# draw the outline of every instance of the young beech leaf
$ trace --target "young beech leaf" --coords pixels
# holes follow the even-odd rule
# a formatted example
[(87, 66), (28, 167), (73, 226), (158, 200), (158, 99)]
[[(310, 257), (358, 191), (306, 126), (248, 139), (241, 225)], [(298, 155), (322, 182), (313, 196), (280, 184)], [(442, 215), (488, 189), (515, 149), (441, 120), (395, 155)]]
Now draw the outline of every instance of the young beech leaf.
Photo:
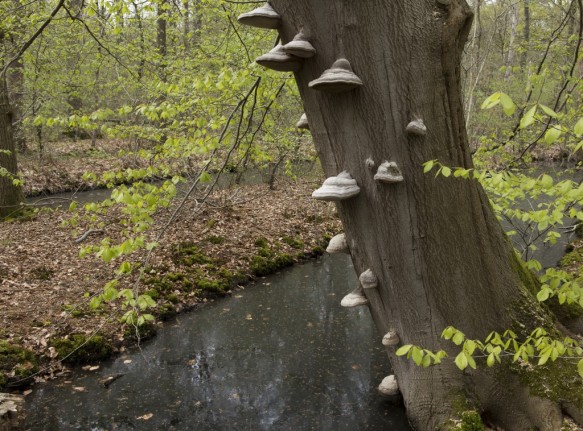
[(548, 115), (553, 118), (557, 118), (557, 116), (558, 116), (556, 112), (550, 108), (544, 105), (540, 104), (539, 105), (544, 112)]
[(558, 128), (554, 126), (551, 126), (546, 132), (544, 138), (545, 142), (549, 145), (553, 144), (561, 135), (562, 131)]
[(495, 106), (499, 103), (500, 103), (500, 99), (503, 93), (499, 92), (496, 92), (491, 95), (485, 99), (481, 106), (481, 109), (489, 109)]
[(583, 117), (577, 121), (577, 122), (574, 127), (574, 132), (579, 138), (582, 134), (583, 136)]
[(396, 352), (397, 357), (398, 356), (402, 356), (406, 355), (410, 351), (413, 346), (414, 345), (409, 344), (401, 346)]
[(424, 163), (424, 167), (423, 171), (424, 173), (428, 173), (433, 168), (434, 162), (435, 161), (431, 160), (429, 161)]
[(583, 377), (583, 359), (582, 359), (578, 362), (577, 369), (578, 367), (578, 372), (581, 377)]
[(461, 352), (456, 356), (455, 360), (455, 364), (460, 370), (464, 370), (468, 365), (468, 361), (465, 352)]
[(507, 94), (503, 93), (501, 93), (500, 100), (500, 102), (503, 108), (504, 112), (507, 116), (511, 116), (515, 113), (516, 106), (512, 100)]
[(494, 353), (490, 353), (487, 358), (487, 365), (488, 367), (492, 367), (495, 363), (495, 358)]
[(525, 128), (534, 123), (534, 117), (537, 109), (537, 105), (534, 105), (531, 109), (530, 108), (522, 118), (520, 122), (520, 128)]

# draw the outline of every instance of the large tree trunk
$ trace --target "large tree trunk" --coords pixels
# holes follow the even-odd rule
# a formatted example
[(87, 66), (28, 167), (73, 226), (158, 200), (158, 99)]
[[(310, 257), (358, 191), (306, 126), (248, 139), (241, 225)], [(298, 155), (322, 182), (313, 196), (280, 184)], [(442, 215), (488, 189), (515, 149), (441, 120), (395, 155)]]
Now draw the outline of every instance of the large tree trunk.
[[(472, 338), (485, 338), (490, 331), (522, 327), (526, 331), (550, 318), (533, 298), (535, 282), (518, 263), (481, 187), (474, 181), (423, 175), (422, 163), (436, 158), (447, 166), (472, 167), (465, 128), (460, 90), (460, 58), (471, 23), (471, 11), (464, 0), (451, 0), (447, 6), (430, 0), (272, 0), (273, 7), (283, 16), (280, 33), (285, 44), (301, 29), (317, 50), (316, 57), (306, 60), (296, 79), (325, 174), (329, 177), (346, 170), (356, 179), (361, 189), (359, 196), (337, 204), (356, 270), (361, 273), (370, 268), (379, 279), (379, 289), (365, 289), (379, 334), (395, 328), (402, 342), (435, 350), (448, 347), (439, 335), (446, 326), (453, 325)], [(530, 429), (559, 430), (562, 422), (561, 409), (553, 402), (533, 395), (521, 374), (514, 374), (509, 363), (491, 370), (482, 365), (475, 371), (460, 372), (451, 360), (430, 368), (419, 367), (387, 350), (413, 426), (418, 430), (431, 431), (449, 426), (462, 408), (475, 408), (485, 418), (509, 431)], [(365, 85), (349, 93), (330, 94), (309, 89), (308, 83), (321, 75), (339, 56), (347, 58)], [(385, 160), (397, 162), (403, 173), (405, 181), (394, 185), (374, 182), (375, 169)], [(408, 135), (405, 130), (409, 121), (419, 118), (428, 126), (425, 138)], [(370, 158), (375, 162), (374, 170), (364, 161)]]
[(0, 220), (4, 217), (13, 213), (20, 208), (23, 198), (22, 189), (14, 184), (12, 176), (17, 175), (17, 160), (13, 127), (12, 123), (13, 119), (13, 115), (8, 95), (6, 79), (6, 75), (0, 74)]

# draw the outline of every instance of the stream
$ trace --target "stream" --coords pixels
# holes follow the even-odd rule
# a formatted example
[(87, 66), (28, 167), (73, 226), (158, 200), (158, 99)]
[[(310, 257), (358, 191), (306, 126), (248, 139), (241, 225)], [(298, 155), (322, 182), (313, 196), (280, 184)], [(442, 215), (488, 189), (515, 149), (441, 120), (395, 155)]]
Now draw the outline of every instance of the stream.
[[(32, 431), (90, 430), (95, 431), (158, 430), (377, 430), (410, 431), (403, 406), (378, 395), (376, 388), (382, 379), (392, 372), (367, 308), (345, 309), (340, 306), (340, 299), (359, 283), (349, 257), (345, 255), (326, 255), (319, 259), (296, 266), (254, 283), (226, 298), (191, 313), (185, 313), (159, 330), (156, 338), (142, 346), (142, 350), (128, 353), (102, 364), (94, 371), (76, 370), (65, 379), (34, 386), (33, 391), (26, 399), (27, 418), (26, 429)], [(540, 244), (534, 255), (545, 267), (556, 265), (573, 234), (564, 234), (555, 246)], [(79, 194), (74, 197), (82, 202), (93, 201), (111, 193), (107, 190)], [(107, 387), (99, 382), (111, 376), (120, 376)]]
[[(403, 407), (377, 394), (376, 386), (391, 372), (384, 351), (367, 308), (344, 309), (340, 305), (340, 299), (359, 283), (347, 255), (327, 255), (321, 258), (286, 270), (251, 285), (228, 298), (194, 312), (182, 315), (159, 331), (157, 337), (138, 351), (102, 364), (97, 371), (77, 371), (66, 380), (36, 385), (27, 399), (27, 431), (73, 430), (332, 430), (410, 430)], [(98, 382), (107, 376), (122, 375), (107, 388)]]

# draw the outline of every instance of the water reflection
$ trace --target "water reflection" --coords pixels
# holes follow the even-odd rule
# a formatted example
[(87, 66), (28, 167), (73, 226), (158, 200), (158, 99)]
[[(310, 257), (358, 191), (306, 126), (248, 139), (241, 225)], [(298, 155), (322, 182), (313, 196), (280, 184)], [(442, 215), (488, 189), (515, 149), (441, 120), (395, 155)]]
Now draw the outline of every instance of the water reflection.
[[(394, 406), (376, 394), (376, 386), (389, 372), (386, 358), (367, 309), (344, 309), (339, 306), (340, 298), (358, 282), (347, 256), (326, 256), (320, 260), (307, 263), (267, 279), (258, 286), (208, 308), (181, 317), (139, 353), (118, 358), (95, 372), (80, 373), (72, 382), (36, 386), (28, 405), (28, 430), (286, 430), (409, 430), (402, 406)], [(107, 388), (99, 384), (99, 380), (114, 374), (124, 374)]]

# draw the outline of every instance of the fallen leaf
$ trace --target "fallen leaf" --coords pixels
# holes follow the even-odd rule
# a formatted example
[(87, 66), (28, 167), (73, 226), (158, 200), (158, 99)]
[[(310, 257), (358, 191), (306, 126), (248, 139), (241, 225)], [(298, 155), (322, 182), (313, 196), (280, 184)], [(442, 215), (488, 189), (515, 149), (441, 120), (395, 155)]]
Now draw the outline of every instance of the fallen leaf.
[(23, 393), (23, 396), (27, 396), (33, 392), (33, 390), (31, 389), (27, 389), (29, 390), (25, 390)]
[(77, 392), (87, 392), (86, 388), (84, 387), (76, 386), (75, 385), (72, 389)]
[(151, 419), (154, 415), (153, 413), (149, 413), (144, 415), (143, 415), (136, 418), (136, 419), (141, 420), (147, 420)]

